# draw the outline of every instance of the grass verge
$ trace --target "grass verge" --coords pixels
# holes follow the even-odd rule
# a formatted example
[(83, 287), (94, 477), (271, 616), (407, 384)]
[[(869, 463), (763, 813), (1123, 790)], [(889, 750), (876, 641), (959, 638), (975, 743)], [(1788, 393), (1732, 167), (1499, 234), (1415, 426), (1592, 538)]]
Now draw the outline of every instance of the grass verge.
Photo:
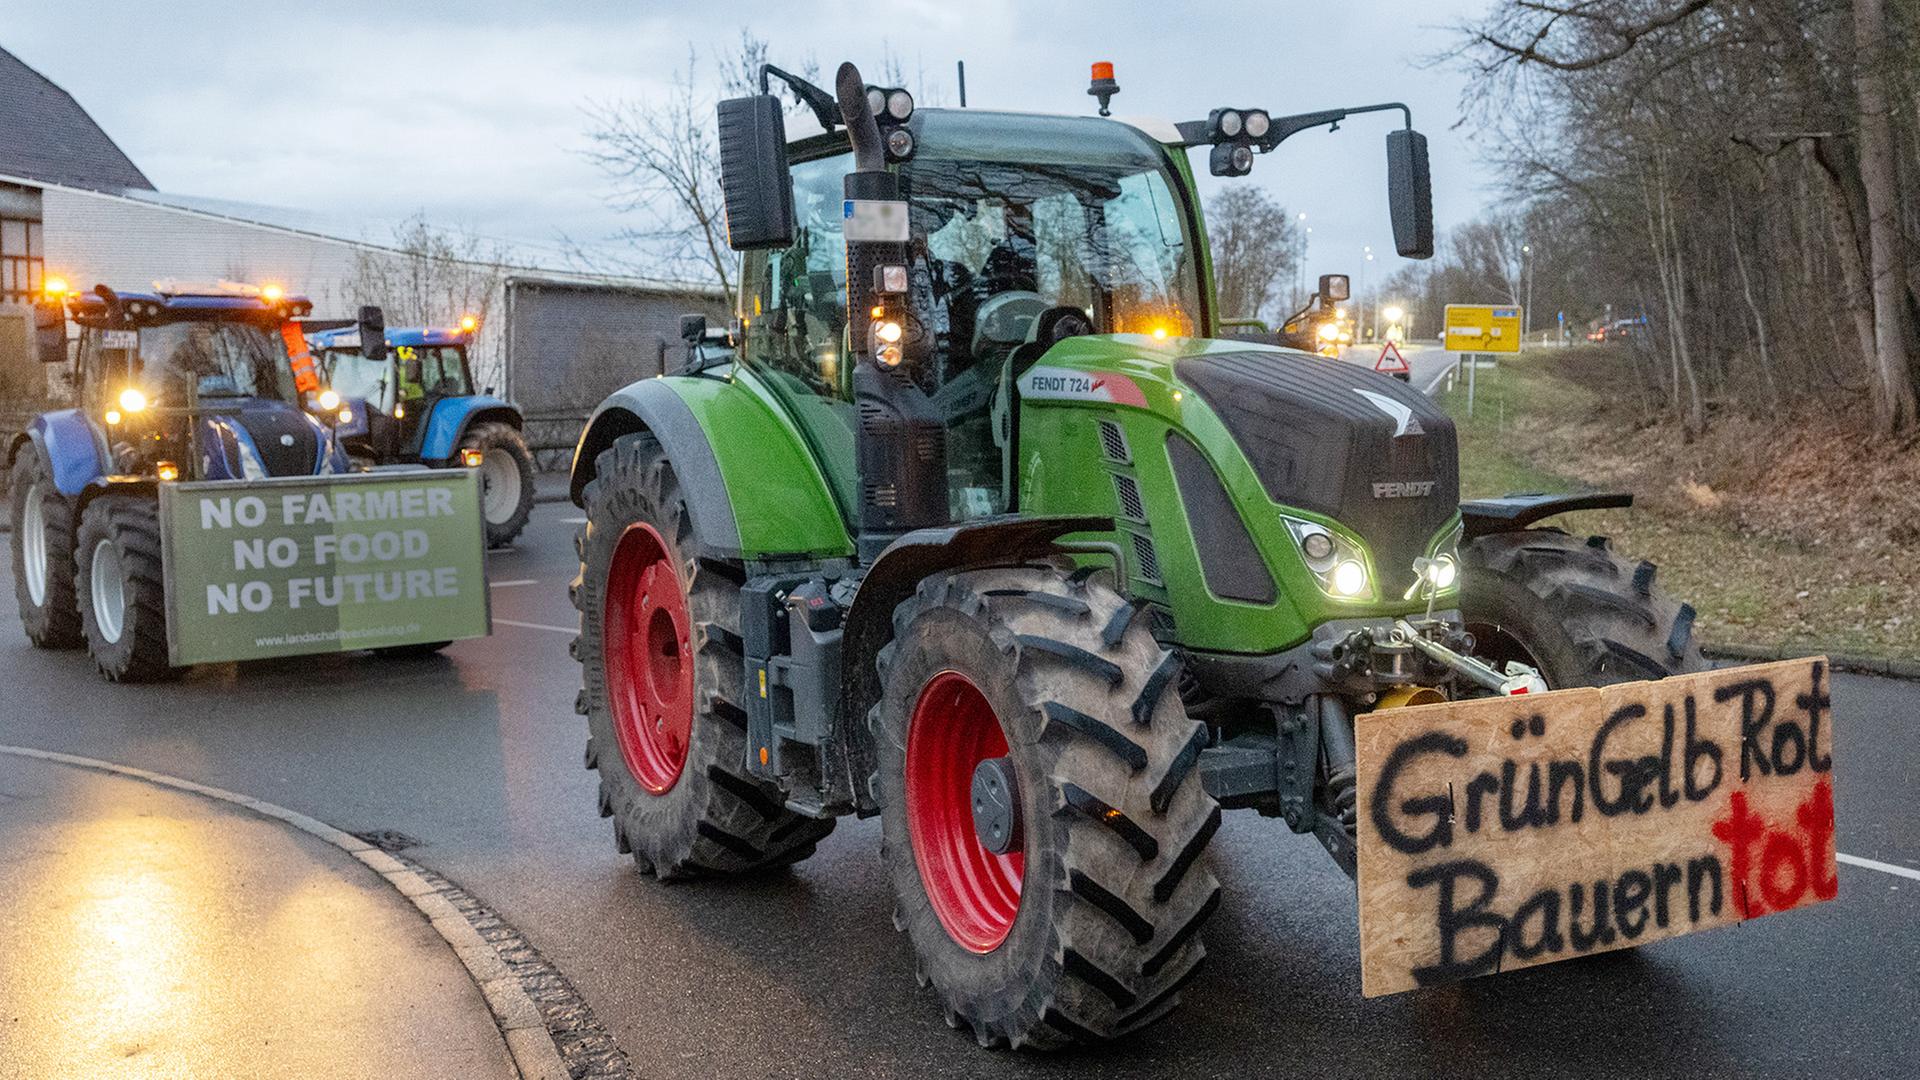
[(1570, 532), (1607, 535), (1620, 554), (1657, 563), (1663, 588), (1695, 606), (1703, 641), (1796, 651), (1827, 650), (1870, 657), (1914, 658), (1920, 650), (1920, 445), (1867, 440), (1832, 415), (1784, 415), (1763, 419), (1715, 414), (1705, 435), (1687, 440), (1672, 422), (1651, 422), (1624, 349), (1600, 347), (1530, 352), (1479, 370), (1470, 417), (1465, 372), (1438, 400), (1458, 422), (1463, 494), (1468, 498), (1522, 491), (1630, 490), (1637, 496), (1634, 509), (1577, 513), (1549, 522)]

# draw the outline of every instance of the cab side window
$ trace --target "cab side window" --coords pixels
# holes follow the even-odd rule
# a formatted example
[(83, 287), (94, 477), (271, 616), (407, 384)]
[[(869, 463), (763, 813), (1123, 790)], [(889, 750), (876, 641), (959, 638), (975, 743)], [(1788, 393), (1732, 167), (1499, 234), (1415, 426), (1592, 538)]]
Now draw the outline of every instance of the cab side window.
[(849, 167), (847, 154), (793, 166), (796, 232), (794, 245), (766, 256), (765, 261), (749, 259), (742, 291), (746, 358), (761, 370), (780, 376), (785, 389), (839, 399), (850, 397), (850, 372), (841, 361), (845, 321), (845, 244), (841, 229), (842, 181)]

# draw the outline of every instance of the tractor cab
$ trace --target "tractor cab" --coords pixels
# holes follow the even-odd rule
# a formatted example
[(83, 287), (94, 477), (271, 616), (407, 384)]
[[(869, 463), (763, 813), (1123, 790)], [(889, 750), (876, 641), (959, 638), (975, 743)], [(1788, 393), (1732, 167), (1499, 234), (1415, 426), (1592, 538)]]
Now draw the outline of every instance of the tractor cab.
[(378, 309), (363, 309), (359, 323), (317, 322), (308, 326), (308, 338), (323, 376), (345, 405), (338, 438), (356, 469), (422, 464), (432, 467), (468, 467), (480, 470), (488, 544), (497, 548), (511, 542), (524, 528), (533, 507), (535, 462), (524, 435), (524, 416), (516, 406), (493, 395), (492, 387), (477, 388), (468, 354), (480, 324), (474, 316), (463, 317), (455, 327), (388, 328), (367, 318)]
[(73, 383), (79, 406), (72, 417), (101, 432), (108, 473), (168, 479), (237, 479), (326, 473), (341, 465), (331, 430), (337, 421), (307, 352), (297, 321), (311, 309), (306, 298), (284, 295), (279, 289), (225, 282), (203, 285), (161, 281), (147, 291), (118, 292), (102, 285), (89, 292), (49, 296), (42, 305), (48, 339), (64, 336), (67, 317), (79, 326)]
[(308, 335), (320, 370), (328, 384), (344, 401), (364, 403), (364, 421), (343, 429), (342, 436), (352, 446), (364, 442), (372, 456), (382, 459), (419, 455), (434, 410), (441, 402), (473, 398), (477, 393), (467, 355), (475, 327), (466, 324), (455, 328), (423, 327), (385, 329), (385, 355), (370, 355), (362, 347), (364, 333), (357, 327), (328, 328)]

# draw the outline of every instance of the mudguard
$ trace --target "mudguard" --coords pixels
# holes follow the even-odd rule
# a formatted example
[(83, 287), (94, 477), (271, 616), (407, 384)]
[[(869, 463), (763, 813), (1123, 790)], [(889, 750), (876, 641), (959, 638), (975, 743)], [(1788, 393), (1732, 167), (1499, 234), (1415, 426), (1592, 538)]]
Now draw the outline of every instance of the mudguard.
[(490, 421), (504, 422), (517, 429), (523, 428), (522, 415), (516, 407), (498, 398), (484, 395), (443, 398), (433, 404), (422, 438), (419, 457), (424, 464), (439, 464), (451, 459), (469, 427), (476, 423)]
[(63, 496), (72, 497), (78, 495), (90, 481), (107, 471), (107, 456), (102, 435), (80, 409), (66, 409), (40, 414), (33, 419), (27, 431), (15, 439), (8, 456), (8, 466), (29, 443), (43, 454), (52, 471), (56, 489)]
[(1628, 493), (1588, 492), (1571, 494), (1518, 493), (1495, 498), (1467, 501), (1460, 504), (1465, 539), (1498, 533), (1518, 531), (1546, 518), (1573, 511), (1631, 507), (1634, 497)]
[[(863, 575), (843, 625), (841, 679), (839, 731), (866, 733), (865, 713), (880, 696), (878, 668), (871, 660), (892, 637), (894, 609), (914, 593), (921, 581), (936, 574), (979, 567), (1013, 565), (1062, 553), (1056, 542), (1063, 536), (1079, 533), (1109, 534), (1116, 527), (1112, 518), (1095, 516), (1037, 517), (1002, 515), (944, 527), (918, 530), (904, 535), (888, 546)], [(868, 775), (865, 767), (854, 772), (857, 779)]]
[(747, 387), (744, 375), (731, 380), (702, 377), (651, 378), (630, 384), (607, 398), (590, 418), (576, 447), (570, 485), (571, 500), (584, 507), (584, 488), (594, 479), (597, 457), (623, 435), (646, 431), (660, 440), (675, 468), (701, 551), (711, 557), (753, 560), (792, 558), (837, 558), (852, 555), (852, 539), (822, 472), (802, 436), (773, 405)]

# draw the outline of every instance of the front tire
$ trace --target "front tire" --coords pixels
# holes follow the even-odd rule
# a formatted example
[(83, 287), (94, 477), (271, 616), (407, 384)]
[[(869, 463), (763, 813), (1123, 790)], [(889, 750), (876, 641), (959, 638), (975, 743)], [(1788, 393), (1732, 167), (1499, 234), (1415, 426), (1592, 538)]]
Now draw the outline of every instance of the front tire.
[(640, 433), (622, 437), (596, 460), (597, 478), (585, 488), (587, 522), (580, 537), (581, 571), (571, 590), (582, 620), (575, 650), (584, 686), (575, 708), (588, 718), (587, 767), (599, 771), (599, 813), (613, 819), (616, 845), (645, 871), (664, 879), (733, 874), (800, 861), (833, 829), (833, 819), (812, 819), (785, 809), (781, 790), (747, 774), (745, 673), (739, 633), (741, 565), (697, 556), (690, 520), (673, 466), (655, 436)]
[(74, 649), (85, 643), (74, 586), (74, 516), (72, 503), (55, 489), (52, 474), (36, 445), (22, 446), (10, 474), (10, 505), (13, 570), (18, 606), (25, 634), (34, 646), (47, 649)]
[(89, 654), (103, 677), (113, 682), (154, 682), (176, 677), (181, 671), (169, 665), (160, 534), (156, 503), (150, 498), (105, 494), (88, 503), (83, 513), (75, 547), (76, 590)]
[(1047, 1049), (1119, 1037), (1167, 1015), (1206, 955), (1196, 932), (1219, 903), (1219, 885), (1201, 856), (1220, 820), (1219, 806), (1203, 791), (1196, 762), (1209, 737), (1204, 725), (1188, 720), (1176, 689), (1179, 661), (1161, 648), (1127, 602), (1102, 585), (1050, 566), (976, 570), (930, 579), (894, 613), (895, 639), (879, 656), (884, 695), (870, 715), (877, 752), (883, 847), (897, 897), (896, 928), (908, 934), (921, 984), (934, 986), (952, 1026), (967, 1025), (981, 1044)]
[(534, 504), (535, 484), (535, 462), (521, 432), (507, 423), (495, 421), (474, 425), (462, 440), (461, 449), (476, 449), (481, 452), (482, 514), (485, 522), (487, 547), (494, 548), (505, 546), (517, 538), (528, 522)]
[(1695, 611), (1655, 586), (1656, 566), (1650, 562), (1631, 563), (1614, 553), (1604, 537), (1576, 538), (1556, 529), (1528, 529), (1477, 537), (1462, 547), (1461, 609), (1467, 629), (1476, 639), (1475, 654), (1497, 665), (1513, 659), (1537, 668), (1551, 689), (1603, 685), (1705, 670), (1708, 666), (1693, 635)]

